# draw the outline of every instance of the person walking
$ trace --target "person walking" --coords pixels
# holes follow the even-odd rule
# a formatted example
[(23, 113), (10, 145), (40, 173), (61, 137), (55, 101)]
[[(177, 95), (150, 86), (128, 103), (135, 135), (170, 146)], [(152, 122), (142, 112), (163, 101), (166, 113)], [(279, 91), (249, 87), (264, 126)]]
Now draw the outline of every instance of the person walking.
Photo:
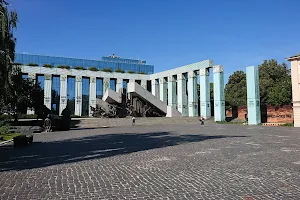
[(50, 117), (50, 115), (49, 113), (44, 121), (44, 124), (45, 132), (51, 132), (51, 127), (52, 125)]
[(135, 120), (136, 120), (134, 116), (132, 118), (132, 126), (136, 125), (135, 124)]
[(201, 116), (199, 119), (201, 126), (204, 126), (204, 117)]

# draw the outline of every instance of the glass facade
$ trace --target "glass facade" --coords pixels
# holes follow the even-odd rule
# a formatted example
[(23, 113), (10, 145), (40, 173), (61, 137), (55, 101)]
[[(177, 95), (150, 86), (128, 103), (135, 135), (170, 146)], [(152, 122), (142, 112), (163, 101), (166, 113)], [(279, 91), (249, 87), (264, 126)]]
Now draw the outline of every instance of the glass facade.
[(82, 80), (82, 116), (88, 116), (89, 114), (89, 99), (90, 79), (85, 77), (83, 77)]
[(73, 114), (74, 116), (75, 110), (75, 77), (69, 77), (68, 75), (67, 82), (67, 105), (69, 110), (72, 116)]
[(112, 90), (116, 91), (116, 79), (110, 79), (110, 89), (112, 89)]
[(28, 74), (22, 74), (22, 78), (24, 79), (28, 79)]
[(98, 99), (102, 99), (103, 95), (103, 79), (97, 78), (96, 81), (96, 98)]
[(60, 77), (58, 76), (52, 76), (52, 86), (51, 97), (52, 95), (51, 100), (51, 109), (53, 113), (59, 115), (60, 96)]
[(15, 62), (21, 63), (25, 65), (32, 63), (39, 64), (37, 65), (42, 66), (45, 64), (50, 64), (54, 66), (63, 65), (67, 65), (73, 68), (76, 66), (81, 66), (87, 68), (91, 67), (95, 67), (100, 70), (104, 68), (109, 68), (114, 71), (119, 68), (125, 71), (133, 71), (137, 73), (143, 72), (147, 74), (154, 74), (154, 65), (146, 65), (146, 61), (135, 59), (129, 59), (121, 58), (114, 56), (104, 57), (100, 60), (93, 60), (73, 58), (59, 57), (48, 56), (40, 55), (22, 54), (16, 53)]

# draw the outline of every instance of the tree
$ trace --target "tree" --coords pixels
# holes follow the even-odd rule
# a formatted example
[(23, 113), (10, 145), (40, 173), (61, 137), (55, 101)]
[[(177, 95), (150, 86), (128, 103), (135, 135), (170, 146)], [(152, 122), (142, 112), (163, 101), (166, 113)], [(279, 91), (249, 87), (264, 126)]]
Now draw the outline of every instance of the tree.
[(225, 87), (225, 98), (229, 105), (234, 106), (239, 106), (246, 105), (247, 99), (246, 77), (246, 74), (242, 71), (236, 71), (230, 76), (228, 82)]
[[(260, 99), (262, 104), (267, 104), (275, 106), (291, 104), (292, 100), (292, 93), (291, 78), (290, 71), (285, 63), (278, 64), (276, 60), (272, 59), (270, 60), (265, 60), (259, 67), (259, 77)], [(246, 78), (246, 74), (242, 71), (237, 71), (230, 76), (225, 88), (225, 98), (230, 106), (239, 106), (247, 104), (247, 95)]]
[[(210, 83), (210, 100), (213, 101), (214, 99), (214, 89), (213, 91), (214, 87), (214, 83)], [(200, 98), (200, 84), (197, 84), (198, 97), (199, 96)]]
[(277, 106), (286, 104), (290, 104), (292, 101), (292, 92), (291, 79), (290, 70), (285, 63), (279, 64), (276, 60), (272, 59), (270, 60), (265, 60), (259, 67), (260, 90), (260, 98), (262, 103)]
[(37, 102), (34, 98), (37, 92), (40, 92), (40, 87), (34, 83), (32, 79), (23, 79), (21, 70), (18, 65), (13, 65), (15, 54), (15, 47), (16, 39), (13, 35), (13, 30), (17, 27), (18, 17), (16, 11), (8, 9), (8, 3), (4, 0), (0, 0), (0, 40), (0, 94), (0, 113), (7, 113), (13, 115), (17, 120), (17, 114), (22, 110), (27, 110), (27, 107), (34, 107)]

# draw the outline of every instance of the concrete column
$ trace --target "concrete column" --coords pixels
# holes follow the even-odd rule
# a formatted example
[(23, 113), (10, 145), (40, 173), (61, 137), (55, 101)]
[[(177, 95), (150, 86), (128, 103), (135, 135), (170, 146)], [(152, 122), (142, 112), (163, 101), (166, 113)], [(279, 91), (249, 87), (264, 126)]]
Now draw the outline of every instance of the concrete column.
[(121, 93), (121, 91), (120, 91), (123, 87), (123, 79), (119, 78), (117, 78), (116, 87), (116, 92)]
[(110, 89), (110, 78), (105, 77), (104, 79), (103, 77), (103, 93), (104, 95), (109, 87)]
[(211, 118), (211, 111), (210, 92), (210, 81), (209, 72), (209, 68), (205, 68), (207, 69), (200, 69), (199, 73), (200, 75), (200, 102), (201, 110), (200, 108), (201, 114), (201, 116), (205, 118), (206, 119)]
[(259, 78), (258, 67), (252, 66), (246, 68), (247, 88), (247, 100), (248, 120), (248, 125), (256, 125), (261, 123), (261, 119), (260, 102), (259, 80)]
[(90, 77), (90, 81), (89, 96), (89, 116), (92, 116), (91, 106), (95, 108), (96, 108), (96, 77)]
[(51, 105), (52, 89), (52, 75), (50, 74), (44, 74), (44, 104), (47, 108), (51, 110)]
[(81, 116), (82, 114), (82, 77), (80, 76), (76, 76), (75, 91), (75, 115)]
[(60, 97), (59, 114), (61, 115), (63, 110), (67, 107), (67, 75), (60, 75)]
[(167, 103), (167, 89), (168, 87), (167, 82), (164, 77), (162, 78), (160, 78), (159, 81), (159, 85), (160, 89), (159, 87), (160, 95), (160, 100), (166, 103)]
[(291, 74), (292, 90), (293, 108), (294, 126), (295, 127), (300, 127), (300, 87), (300, 55), (295, 55), (297, 56), (293, 56), (286, 59), (287, 60), (291, 62)]
[(176, 80), (173, 75), (168, 77), (168, 106), (170, 106), (176, 109), (177, 103), (176, 86)]
[(183, 116), (188, 116), (187, 98), (186, 89), (186, 76), (183, 74), (178, 74), (177, 77), (177, 90), (178, 106), (178, 110), (182, 115)]
[(159, 98), (159, 84), (157, 79), (153, 79), (152, 81), (151, 79), (152, 94), (158, 98)]
[(147, 80), (141, 80), (141, 86), (145, 89), (147, 90)]
[[(35, 85), (36, 81), (36, 74), (34, 73), (29, 73), (28, 75), (28, 79), (32, 80), (34, 83)], [(27, 113), (28, 115), (32, 115), (36, 113), (35, 112), (34, 108), (27, 108)]]
[(224, 121), (225, 119), (225, 107), (224, 88), (224, 70), (223, 66), (218, 65), (213, 67), (214, 79), (214, 117), (215, 121)]
[(194, 117), (198, 116), (198, 101), (197, 84), (197, 75), (194, 71), (190, 71), (189, 73), (188, 71), (188, 109), (189, 117)]

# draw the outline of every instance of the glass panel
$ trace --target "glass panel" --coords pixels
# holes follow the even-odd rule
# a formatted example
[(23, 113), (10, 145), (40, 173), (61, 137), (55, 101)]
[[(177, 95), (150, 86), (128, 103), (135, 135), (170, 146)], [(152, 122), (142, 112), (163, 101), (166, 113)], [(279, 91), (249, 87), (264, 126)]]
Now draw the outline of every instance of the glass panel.
[(68, 77), (67, 80), (67, 105), (72, 116), (73, 114), (74, 116), (75, 110), (75, 77)]
[(52, 94), (51, 103), (52, 104), (51, 108), (53, 113), (59, 115), (59, 111), (60, 97), (60, 77), (58, 76), (52, 76), (52, 92), (51, 90)]
[(103, 79), (97, 78), (96, 83), (96, 98), (98, 99), (102, 99), (103, 95)]
[(82, 116), (88, 116), (89, 114), (89, 91), (90, 85), (88, 84), (90, 84), (89, 80), (90, 82), (89, 78), (84, 77), (83, 79), (82, 77)]

